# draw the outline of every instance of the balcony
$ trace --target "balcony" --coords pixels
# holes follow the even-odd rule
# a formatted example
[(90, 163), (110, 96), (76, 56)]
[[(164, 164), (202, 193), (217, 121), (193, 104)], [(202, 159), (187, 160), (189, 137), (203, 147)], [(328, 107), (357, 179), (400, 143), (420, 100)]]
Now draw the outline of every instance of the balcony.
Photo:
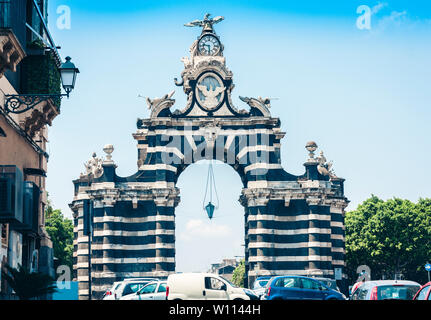
[[(21, 63), (21, 73), (22, 77), (21, 82), (21, 90), (22, 94), (61, 94), (61, 83), (60, 74), (54, 57), (52, 52), (44, 52), (44, 45), (39, 41), (35, 41), (27, 45), (27, 49), (32, 50), (33, 54), (27, 56)], [(48, 124), (51, 126), (54, 119), (60, 112), (61, 99), (59, 97), (39, 102), (35, 99), (36, 106), (30, 111), (25, 112), (20, 120), (21, 127), (32, 137), (44, 126)], [(39, 52), (38, 55), (34, 53)]]
[(16, 67), (26, 55), (24, 49), (21, 44), (13, 30), (14, 30), (14, 27), (12, 19), (13, 9), (14, 9), (10, 0), (8, 1), (0, 1), (0, 77), (2, 77), (6, 70), (10, 70), (16, 73)]

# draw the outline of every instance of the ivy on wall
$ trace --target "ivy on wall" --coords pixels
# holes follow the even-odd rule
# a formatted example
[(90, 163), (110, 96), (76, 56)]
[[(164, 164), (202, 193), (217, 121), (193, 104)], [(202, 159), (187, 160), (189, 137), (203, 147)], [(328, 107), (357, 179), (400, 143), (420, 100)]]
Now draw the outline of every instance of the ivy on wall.
[[(27, 45), (27, 48), (30, 54), (21, 62), (22, 67), (21, 80), (21, 94), (61, 94), (61, 78), (55, 61), (51, 53), (44, 51), (45, 45), (39, 40), (37, 40)], [(53, 102), (60, 110), (61, 98), (54, 98)]]

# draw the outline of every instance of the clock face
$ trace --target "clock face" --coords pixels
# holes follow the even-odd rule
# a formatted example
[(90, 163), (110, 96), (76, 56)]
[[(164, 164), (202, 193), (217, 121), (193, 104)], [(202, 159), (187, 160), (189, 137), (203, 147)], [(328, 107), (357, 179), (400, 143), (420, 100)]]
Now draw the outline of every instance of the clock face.
[(205, 35), (199, 40), (198, 47), (200, 54), (205, 55), (215, 55), (219, 52), (220, 48), (220, 43), (218, 39), (214, 36), (210, 35)]

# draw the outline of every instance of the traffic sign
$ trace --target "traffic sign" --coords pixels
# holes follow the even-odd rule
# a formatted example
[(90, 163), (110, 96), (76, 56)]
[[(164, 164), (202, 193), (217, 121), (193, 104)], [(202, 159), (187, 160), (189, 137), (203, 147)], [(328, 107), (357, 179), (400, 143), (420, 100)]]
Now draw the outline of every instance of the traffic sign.
[(429, 263), (428, 262), (425, 266), (425, 270), (429, 272), (430, 270), (431, 272), (431, 264)]

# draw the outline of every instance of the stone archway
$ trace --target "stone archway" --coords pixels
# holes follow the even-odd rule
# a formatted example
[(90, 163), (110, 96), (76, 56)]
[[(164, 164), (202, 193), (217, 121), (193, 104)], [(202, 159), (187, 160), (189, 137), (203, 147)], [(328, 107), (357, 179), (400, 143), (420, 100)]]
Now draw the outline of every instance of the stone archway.
[[(164, 277), (175, 271), (175, 208), (180, 200), (176, 183), (180, 174), (189, 165), (202, 159), (215, 159), (229, 164), (240, 175), (243, 185), (240, 201), (245, 210), (245, 255), (248, 285), (259, 275), (291, 274), (316, 275), (333, 277), (335, 268), (344, 268), (344, 209), (348, 201), (344, 196), (343, 179), (336, 177), (324, 156), (314, 157), (317, 146), (313, 143), (308, 143), (309, 159), (305, 162), (305, 175), (295, 176), (282, 169), (280, 156), (281, 140), (286, 134), (280, 130), (280, 120), (270, 115), (270, 99), (240, 97), (248, 106), (248, 110), (239, 110), (232, 104), (233, 76), (226, 64), (220, 39), (212, 28), (211, 20), (206, 17), (201, 35), (191, 46), (189, 58), (183, 58), (184, 68), (181, 82), (175, 81), (177, 86), (181, 86), (188, 98), (185, 108), (170, 111), (175, 103), (172, 92), (160, 98), (147, 99), (152, 117), (137, 120), (137, 132), (133, 134), (138, 146), (138, 171), (130, 177), (118, 177), (115, 172), (116, 166), (111, 158), (113, 148), (109, 146), (104, 149), (107, 154), (105, 161), (94, 156), (87, 164), (87, 171), (75, 182), (75, 196), (71, 205), (75, 219), (75, 275), (79, 283), (80, 299), (87, 299), (90, 285), (93, 298), (98, 298), (113, 282), (129, 277), (159, 276)], [(211, 42), (220, 44), (218, 51), (203, 49), (202, 42), (210, 38)]]

